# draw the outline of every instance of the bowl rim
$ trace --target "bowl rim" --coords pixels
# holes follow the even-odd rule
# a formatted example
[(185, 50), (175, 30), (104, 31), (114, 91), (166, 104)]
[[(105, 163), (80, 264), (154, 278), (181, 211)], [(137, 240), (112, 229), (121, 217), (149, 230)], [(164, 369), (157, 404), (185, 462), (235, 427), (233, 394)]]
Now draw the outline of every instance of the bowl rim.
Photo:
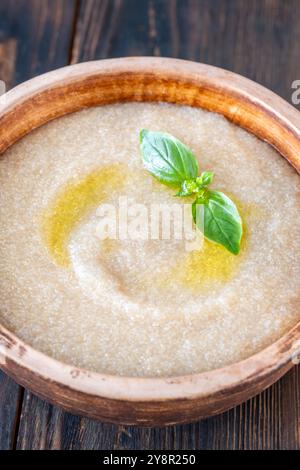
[[(200, 373), (166, 377), (131, 377), (98, 373), (66, 364), (47, 355), (27, 344), (7, 328), (0, 324), (0, 366), (9, 372), (10, 361), (51, 382), (90, 395), (112, 399), (131, 401), (161, 401), (199, 398), (223, 393), (227, 390), (238, 390), (240, 385), (247, 386), (253, 379), (261, 381), (280, 369), (293, 367), (293, 358), (300, 353), (300, 321), (276, 341), (257, 353), (241, 361), (219, 368)], [(297, 157), (295, 149), (300, 150), (300, 113), (288, 103), (271, 91), (248, 79), (229, 71), (212, 66), (179, 59), (146, 57), (132, 57), (126, 58), (100, 60), (71, 65), (38, 76), (17, 86), (0, 98), (0, 125), (7, 115), (13, 114), (16, 106), (62, 83), (70, 83), (79, 81), (84, 77), (97, 75), (131, 73), (154, 73), (158, 79), (165, 74), (195, 83), (210, 83), (213, 89), (228, 93), (235, 96), (274, 118), (278, 125), (287, 132), (293, 142), (290, 146), (285, 142), (287, 150), (282, 152), (281, 144), (265, 139), (273, 146), (300, 172), (300, 151)], [(241, 117), (239, 109), (234, 102), (228, 108), (228, 118), (234, 122)], [(9, 146), (5, 141), (3, 145), (2, 152)], [(31, 127), (28, 132), (35, 128)]]

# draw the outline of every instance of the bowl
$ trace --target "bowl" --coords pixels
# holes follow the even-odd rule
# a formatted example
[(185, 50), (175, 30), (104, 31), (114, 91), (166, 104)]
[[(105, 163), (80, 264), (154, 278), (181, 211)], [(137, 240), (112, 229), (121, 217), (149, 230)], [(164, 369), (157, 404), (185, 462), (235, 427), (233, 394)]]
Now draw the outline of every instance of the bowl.
[[(30, 131), (55, 118), (87, 107), (117, 102), (132, 101), (161, 101), (200, 107), (223, 115), (234, 123), (246, 129), (274, 147), (300, 172), (300, 114), (296, 109), (267, 89), (243, 77), (222, 69), (202, 64), (175, 59), (140, 57), (96, 61), (69, 66), (37, 77), (16, 87), (0, 99), (0, 154)], [(96, 373), (59, 362), (26, 344), (11, 331), (0, 325), (0, 367), (20, 384), (50, 402), (71, 412), (108, 422), (145, 426), (164, 425), (191, 422), (229, 409), (257, 394), (277, 380), (291, 368), (300, 349), (300, 323), (268, 347), (245, 360), (219, 369), (192, 375), (161, 378), (144, 378), (115, 376)]]

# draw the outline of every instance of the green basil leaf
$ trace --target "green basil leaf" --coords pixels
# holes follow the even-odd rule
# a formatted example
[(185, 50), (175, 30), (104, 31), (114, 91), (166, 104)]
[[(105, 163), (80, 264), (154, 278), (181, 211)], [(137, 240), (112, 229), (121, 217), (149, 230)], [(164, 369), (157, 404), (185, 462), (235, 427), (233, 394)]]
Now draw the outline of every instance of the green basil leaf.
[(175, 197), (185, 197), (190, 196), (194, 193), (190, 192), (185, 191), (187, 190), (181, 189), (180, 189), (175, 195)]
[[(203, 204), (203, 199), (195, 201), (192, 208), (193, 216), (195, 222), (206, 238), (212, 241), (222, 245), (229, 251), (234, 254), (238, 254), (240, 250), (240, 244), (243, 231), (241, 218), (235, 205), (226, 195), (221, 192), (215, 191), (207, 191), (205, 201)], [(202, 203), (204, 212), (203, 221), (198, 222), (197, 211), (197, 206)]]
[(207, 186), (207, 185), (211, 184), (212, 181), (214, 176), (214, 173), (210, 171), (206, 171), (202, 173), (200, 177), (197, 178), (197, 183), (203, 186)]
[(140, 134), (140, 143), (143, 161), (146, 169), (163, 183), (177, 185), (181, 184), (186, 180), (197, 178), (198, 172), (198, 163), (191, 150), (177, 139), (171, 135), (166, 133), (148, 131), (144, 129)]

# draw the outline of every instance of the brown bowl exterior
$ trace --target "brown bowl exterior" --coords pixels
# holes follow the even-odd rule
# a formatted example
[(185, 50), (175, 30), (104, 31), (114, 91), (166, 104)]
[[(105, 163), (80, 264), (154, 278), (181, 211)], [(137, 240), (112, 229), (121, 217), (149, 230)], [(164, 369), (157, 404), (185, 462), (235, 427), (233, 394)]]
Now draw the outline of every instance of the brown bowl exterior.
[[(230, 120), (271, 144), (300, 172), (300, 113), (286, 102), (268, 90), (253, 82), (233, 73), (207, 65), (174, 59), (140, 57), (97, 61), (69, 66), (40, 76), (17, 87), (0, 99), (0, 153), (30, 131), (55, 118), (87, 107), (122, 101), (162, 101), (199, 107), (222, 114)], [(169, 378), (145, 378), (110, 376), (96, 373), (66, 365), (49, 357), (27, 345), (4, 327), (0, 325), (0, 367), (18, 382), (43, 398), (72, 412), (109, 422), (150, 426), (190, 422), (231, 408), (260, 392), (281, 377), (293, 364), (293, 360), (300, 351), (300, 322), (279, 340), (262, 351), (241, 362), (205, 373)]]

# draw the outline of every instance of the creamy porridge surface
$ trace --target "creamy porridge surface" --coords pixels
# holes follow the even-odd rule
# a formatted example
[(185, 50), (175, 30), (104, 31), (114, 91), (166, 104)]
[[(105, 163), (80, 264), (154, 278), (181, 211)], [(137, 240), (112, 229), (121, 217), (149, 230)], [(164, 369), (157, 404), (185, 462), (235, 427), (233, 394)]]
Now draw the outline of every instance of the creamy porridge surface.
[[(273, 342), (300, 320), (300, 179), (294, 169), (273, 149), (220, 116), (197, 109), (172, 105), (127, 103), (88, 109), (56, 120), (33, 132), (16, 144), (2, 156), (0, 164), (0, 223), (1, 321), (31, 345), (56, 358), (75, 365), (106, 373), (145, 376), (177, 375), (208, 370), (229, 364), (247, 357)], [(141, 128), (169, 132), (187, 144), (198, 157), (200, 170), (212, 170), (216, 173), (213, 186), (229, 195), (238, 205), (245, 224), (245, 235), (240, 255), (236, 256), (207, 241), (199, 252), (187, 252), (181, 240), (100, 240), (96, 235), (97, 209), (102, 202), (116, 204), (121, 196), (127, 196), (136, 202), (145, 204), (174, 202), (174, 191), (160, 184), (143, 170), (139, 147), (139, 132)]]

